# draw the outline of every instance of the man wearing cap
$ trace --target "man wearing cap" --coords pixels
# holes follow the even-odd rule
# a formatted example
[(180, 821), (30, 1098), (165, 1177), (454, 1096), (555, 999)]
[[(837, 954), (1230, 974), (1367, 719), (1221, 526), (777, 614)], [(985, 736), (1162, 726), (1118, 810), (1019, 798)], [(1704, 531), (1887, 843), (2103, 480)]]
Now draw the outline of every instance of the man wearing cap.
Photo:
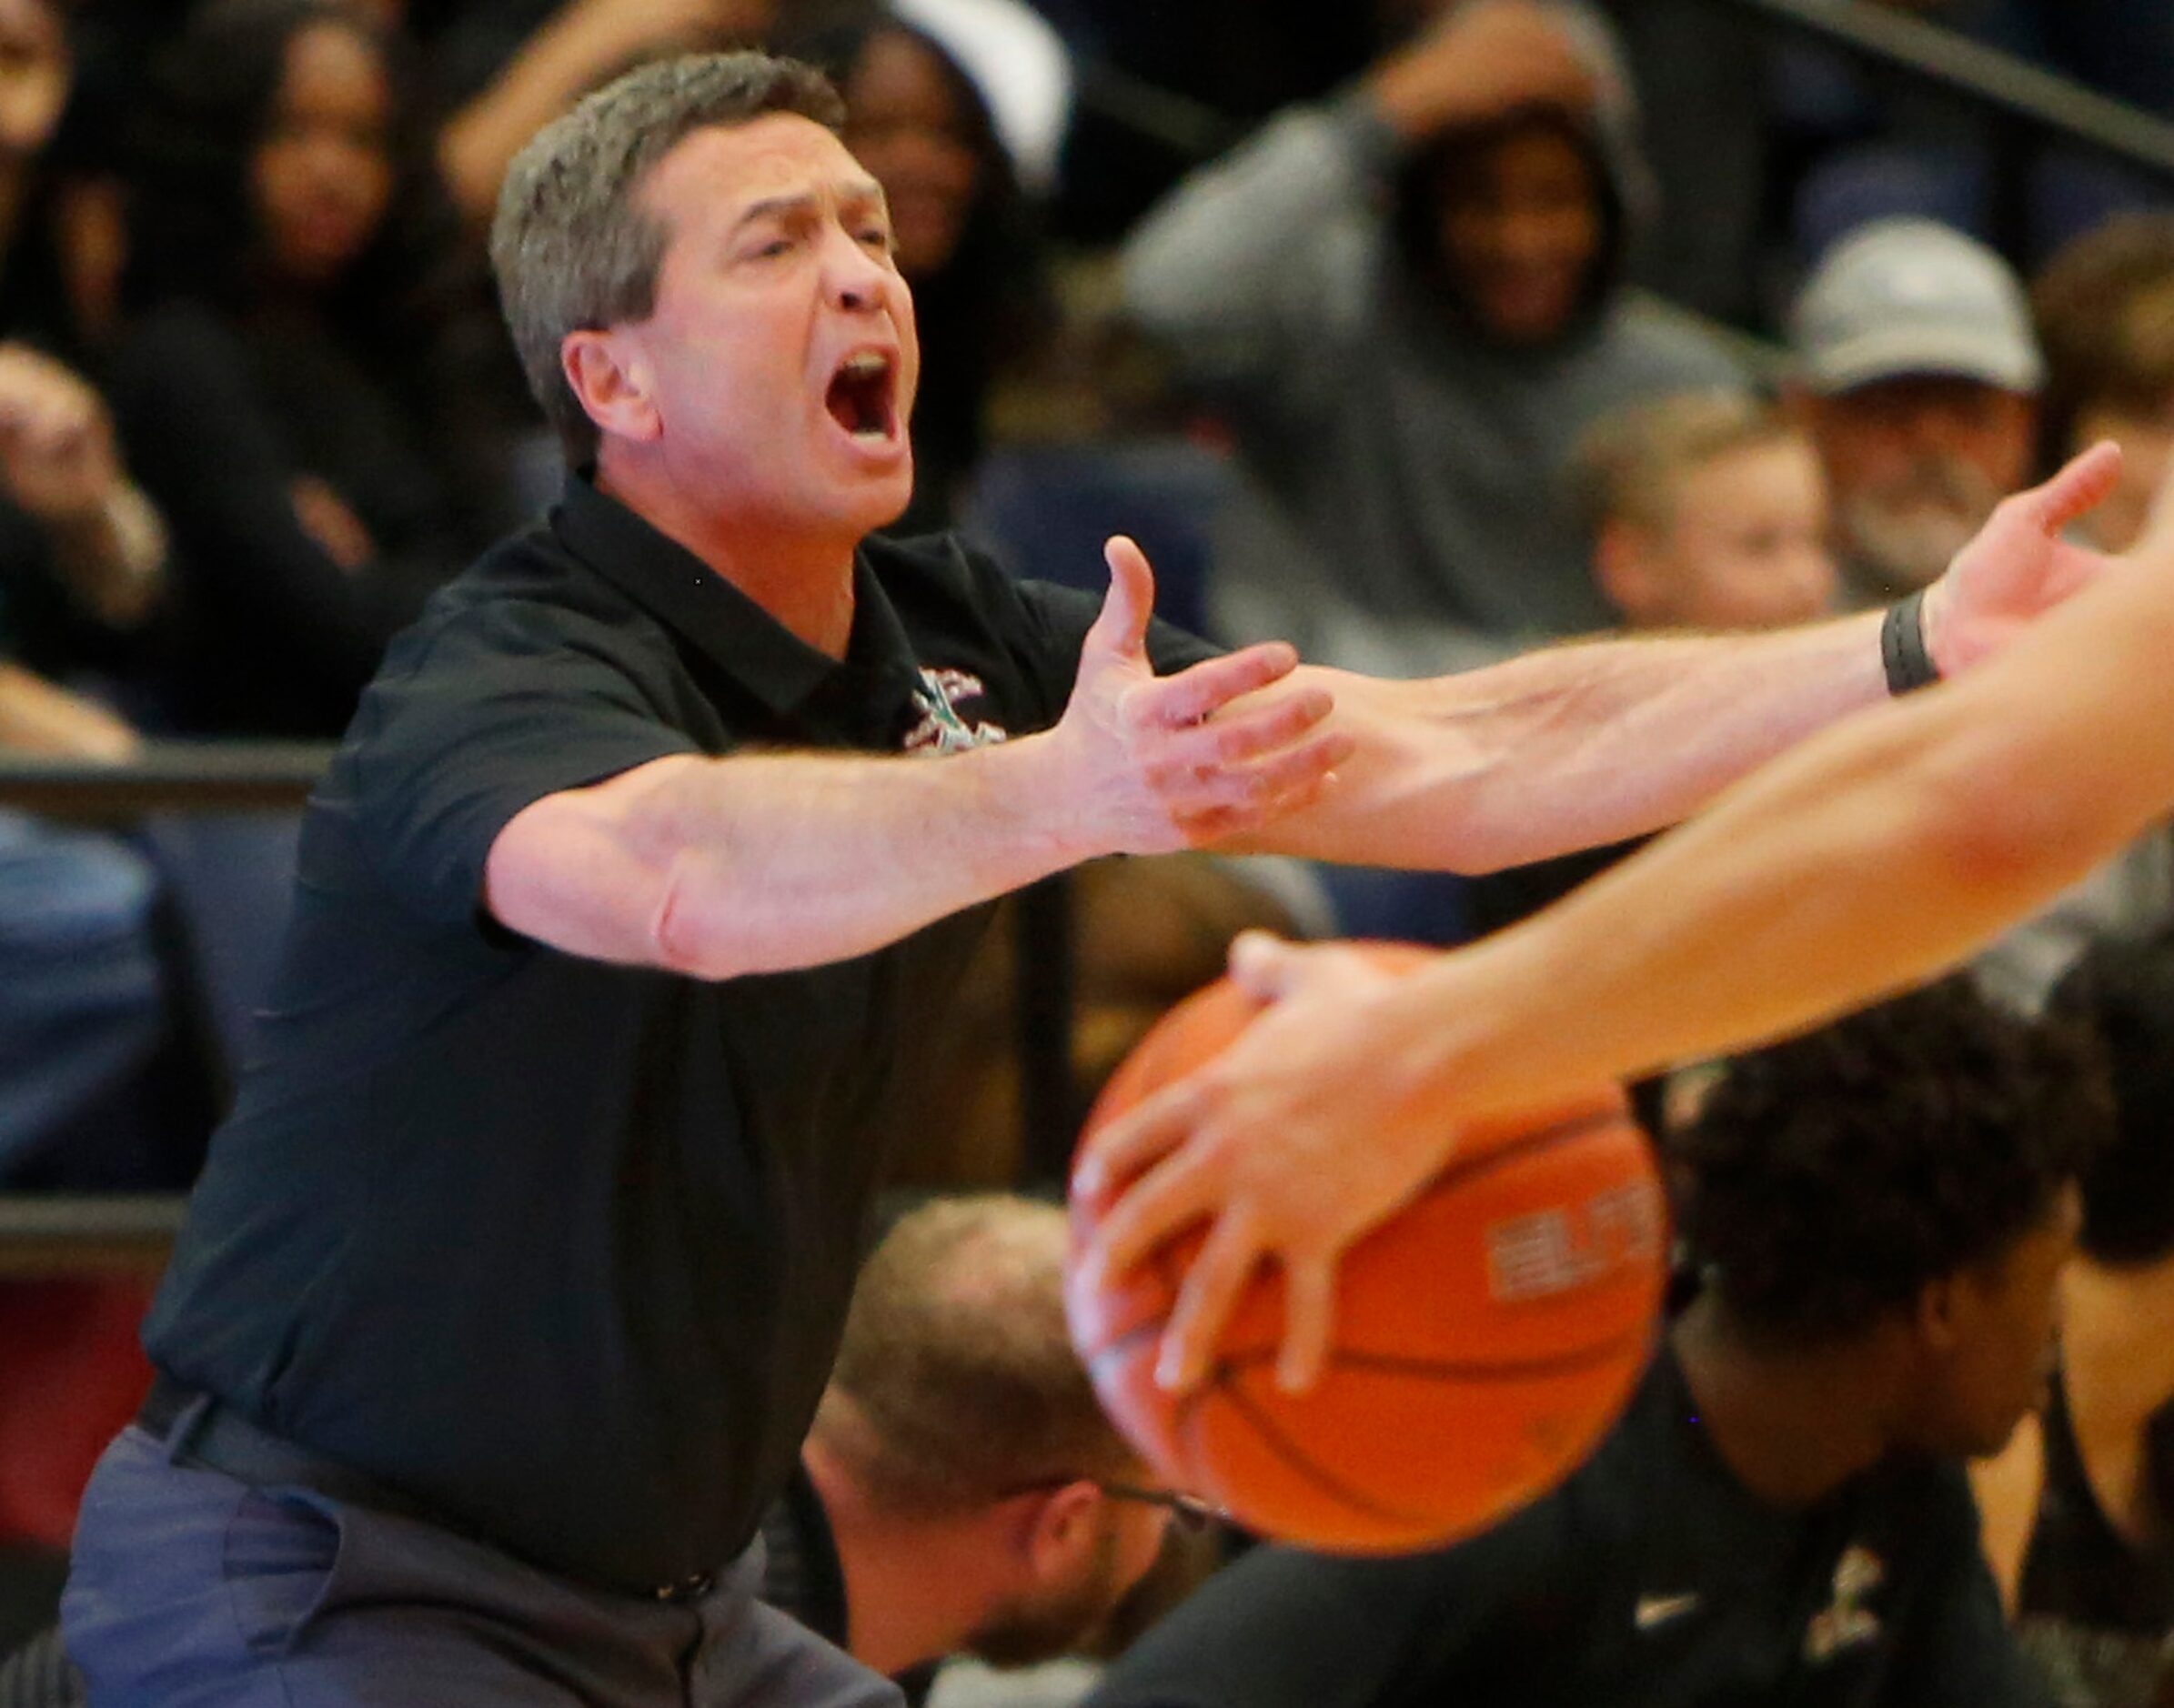
[(1832, 247), (1800, 294), (1790, 320), (1797, 404), (1826, 463), (1834, 498), (1847, 602), (1875, 605), (1928, 584), (2028, 472), (2044, 367), (2020, 283), (2001, 257), (1971, 238), (1927, 219), (1892, 218), (1870, 223)]

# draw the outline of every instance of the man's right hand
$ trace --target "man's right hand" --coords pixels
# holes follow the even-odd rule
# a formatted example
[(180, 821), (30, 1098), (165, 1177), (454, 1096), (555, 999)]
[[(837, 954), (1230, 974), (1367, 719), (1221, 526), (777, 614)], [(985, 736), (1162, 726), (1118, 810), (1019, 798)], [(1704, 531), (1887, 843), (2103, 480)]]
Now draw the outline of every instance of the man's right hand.
[(1112, 580), (1102, 610), (1084, 639), (1073, 691), (1062, 718), (1047, 738), (1054, 767), (1050, 809), (1079, 831), (1081, 843), (1097, 852), (1153, 853), (1198, 847), (1258, 829), (1315, 801), (1354, 745), (1348, 735), (1321, 728), (1334, 704), (1319, 688), (1278, 688), (1298, 665), (1294, 649), (1280, 642), (1252, 647), (1162, 678), (1155, 676), (1144, 645), (1154, 597), (1152, 569), (1136, 543), (1118, 536), (1105, 548)]
[(1450, 126), (1480, 122), (1526, 104), (1549, 104), (1581, 112), (1593, 106), (1597, 95), (1593, 68), (1570, 34), (1539, 0), (1468, 0), (1468, 4), (1449, 7), (1410, 49), (1386, 62), (1372, 78), (1373, 96), (1383, 116), (1414, 145)]

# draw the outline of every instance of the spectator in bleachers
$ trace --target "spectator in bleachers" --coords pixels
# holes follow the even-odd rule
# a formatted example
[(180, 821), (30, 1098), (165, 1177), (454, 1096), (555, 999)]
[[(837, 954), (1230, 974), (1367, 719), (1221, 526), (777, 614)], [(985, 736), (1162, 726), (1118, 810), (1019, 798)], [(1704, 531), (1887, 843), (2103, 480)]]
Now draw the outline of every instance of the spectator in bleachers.
[(2108, 1057), (2117, 1116), (2114, 1140), (2083, 1171), (2080, 1256), (2062, 1279), (2062, 1363), (2041, 1414), (1977, 1475), (1988, 1549), (2025, 1643), (2048, 1675), (2060, 1708), (2149, 1708), (2159, 1671), (2174, 1659), (2174, 1337), (2167, 1330), (2174, 1315), (2174, 935), (2163, 930), (2146, 942), (2095, 947), (2056, 990), (2050, 1010), (2095, 1031)]
[(1404, 676), (1469, 664), (1534, 639), (1606, 624), (1578, 527), (1555, 487), (1573, 443), (1595, 418), (1641, 397), (1742, 382), (1717, 345), (1620, 288), (1620, 269), (1646, 203), (1630, 93), (1598, 16), (1578, 5), (1485, 0), (1454, 11), (1334, 105), (1288, 110), (1233, 156), (1189, 178), (1130, 242), (1125, 302), (1137, 321), (1167, 342), (1185, 384), (1229, 421), (1249, 480), (1218, 542), (1216, 618), (1237, 636), (1283, 635), (1321, 661)]
[[(96, 1183), (171, 1188), (185, 1184), (194, 1158), (166, 1169), (143, 1147), (155, 1142), (142, 1123), (121, 1117), (119, 1108), (168, 1036), (163, 973), (151, 927), (157, 884), (144, 857), (112, 836), (50, 825), (13, 810), (0, 810), (0, 1185)], [(106, 706), (53, 678), (83, 653), (84, 638), (127, 631), (144, 623), (159, 598), (165, 548), (160, 521), (122, 465), (102, 401), (86, 381), (40, 351), (0, 343), (0, 752), (101, 761), (126, 759), (137, 747), (135, 730)]]
[[(1158, 1558), (1173, 1512), (1204, 1512), (1166, 1492), (1105, 1418), (1066, 1332), (1060, 1289), (1070, 1234), (1062, 1210), (1021, 1198), (988, 1194), (929, 1203), (901, 1219), (862, 1267), (835, 1368), (801, 1455), (800, 1475), (764, 1522), (773, 1562), (764, 1593), (874, 1670), (894, 1677), (960, 1652), (1002, 1666), (1022, 1666), (1079, 1651)], [(796, 1586), (781, 1582), (780, 1554), (799, 1568)]]
[(940, 11), (920, 19), (910, 7), (884, 7), (861, 25), (782, 41), (780, 49), (820, 65), (835, 81), (847, 103), (846, 141), (853, 155), (883, 186), (891, 216), (900, 269), (911, 286), (924, 362), (911, 424), (915, 482), (913, 502), (890, 532), (926, 532), (951, 525), (957, 498), (982, 452), (987, 394), (1003, 368), (1028, 357), (1048, 320), (1048, 284), (1034, 214), (996, 125), (991, 102), (959, 49), (939, 32)]
[(1816, 453), (1802, 430), (1776, 408), (1740, 393), (1688, 394), (1631, 408), (1601, 422), (1579, 447), (1575, 467), (1593, 548), (1595, 578), (1626, 628), (1725, 630), (1772, 628), (1811, 620), (1831, 608), (1837, 590), (1825, 479)]
[(387, 43), (349, 9), (327, 0), (220, 0), (195, 18), (159, 65), (135, 194), (128, 293), (141, 315), (115, 361), (114, 405), (132, 461), (166, 516), (177, 550), (178, 714), (196, 728), (326, 737), (338, 732), (388, 639), (493, 527), (502, 523), (514, 378), (480, 279), (455, 235)]
[(111, 146), (100, 135), (102, 108), (85, 98), (67, 16), (55, 0), (9, 0), (0, 6), (0, 337), (26, 341), (75, 366), (82, 366), (111, 326), (117, 271), (112, 199), (105, 186), (93, 183), (97, 157)]
[(2110, 437), (2123, 447), (2122, 479), (2115, 493), (2079, 525), (2095, 542), (2111, 550), (2125, 550), (2139, 535), (2153, 496), (2162, 484), (2174, 446), (2174, 215), (2154, 214), (2125, 216), (2078, 240), (2054, 258), (2032, 286), (2031, 299), (2048, 364), (2044, 442), (2048, 456), (2058, 460), (2067, 449)]
[(1975, 241), (1929, 221), (1897, 218), (1871, 224), (1837, 245), (1805, 286), (1790, 317), (1796, 397), (1825, 462), (1836, 507), (1846, 602), (1870, 606), (1927, 585), (1988, 517), (2000, 497), (2022, 485), (2031, 466), (2044, 366), (2020, 284), (2001, 258)]

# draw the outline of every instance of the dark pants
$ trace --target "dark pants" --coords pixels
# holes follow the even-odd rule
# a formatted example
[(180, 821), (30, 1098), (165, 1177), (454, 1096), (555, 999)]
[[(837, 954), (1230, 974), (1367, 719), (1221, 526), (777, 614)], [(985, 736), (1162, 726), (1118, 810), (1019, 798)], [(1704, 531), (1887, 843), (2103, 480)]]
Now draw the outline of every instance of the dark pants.
[(412, 1518), (377, 1512), (294, 1486), (260, 1489), (176, 1455), (141, 1427), (130, 1426), (106, 1452), (82, 1504), (63, 1617), (69, 1651), (88, 1677), (93, 1708), (897, 1708), (897, 1690), (755, 1597), (762, 1561), (758, 1544), (696, 1600), (667, 1602), (587, 1587), (528, 1566), (482, 1543)]

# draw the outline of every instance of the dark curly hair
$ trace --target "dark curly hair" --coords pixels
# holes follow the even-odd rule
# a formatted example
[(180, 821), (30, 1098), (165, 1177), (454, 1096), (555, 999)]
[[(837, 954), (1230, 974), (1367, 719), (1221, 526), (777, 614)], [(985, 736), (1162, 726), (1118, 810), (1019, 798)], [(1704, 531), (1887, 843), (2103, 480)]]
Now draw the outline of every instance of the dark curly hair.
[(1669, 1144), (1681, 1233), (1697, 1271), (1747, 1331), (1791, 1345), (1847, 1340), (1891, 1311), (1907, 1307), (1929, 1281), (1998, 1258), (2044, 1220), (2062, 1183), (2075, 1177), (2110, 1132), (2111, 1107), (2094, 1050), (2074, 1028), (2025, 1020), (1996, 1006), (1961, 978), (1944, 981), (1733, 1062), (1700, 1112)]
[(2081, 1177), (2084, 1202), (2083, 1249), (2095, 1259), (2116, 1264), (2154, 1261), (2174, 1253), (2174, 926), (2140, 941), (2102, 943), (2089, 949), (2055, 989), (2048, 1012), (2089, 1027), (2103, 1049), (2116, 1113), (2113, 1141), (2093, 1158)]

